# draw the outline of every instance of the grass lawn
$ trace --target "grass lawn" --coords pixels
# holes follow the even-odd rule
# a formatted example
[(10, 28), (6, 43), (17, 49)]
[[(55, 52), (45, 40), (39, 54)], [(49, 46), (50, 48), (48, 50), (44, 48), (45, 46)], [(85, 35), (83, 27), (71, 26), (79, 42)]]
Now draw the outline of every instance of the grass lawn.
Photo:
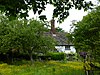
[(34, 62), (34, 64), (32, 65), (28, 64), (31, 62), (27, 63), (26, 63), (18, 65), (19, 64), (13, 65), (9, 65), (5, 63), (0, 64), (0, 75), (84, 75), (84, 73), (83, 66), (81, 62), (65, 62), (51, 61), (47, 61), (45, 62)]

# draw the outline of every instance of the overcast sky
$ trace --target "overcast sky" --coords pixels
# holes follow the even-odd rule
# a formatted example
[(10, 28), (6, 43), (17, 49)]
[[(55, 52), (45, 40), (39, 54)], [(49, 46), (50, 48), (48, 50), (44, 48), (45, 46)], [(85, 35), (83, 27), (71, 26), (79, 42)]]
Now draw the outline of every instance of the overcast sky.
[[(70, 25), (72, 20), (78, 20), (76, 21), (82, 20), (83, 16), (84, 16), (89, 12), (84, 12), (84, 10), (79, 10), (71, 9), (69, 13), (71, 14), (67, 17), (69, 18), (66, 18), (64, 22), (61, 24), (60, 24), (56, 22), (55, 26), (58, 27), (58, 26), (67, 32), (69, 32), (69, 31), (71, 27)], [(46, 15), (48, 21), (50, 21), (52, 18), (53, 11), (54, 7), (53, 6), (48, 4), (46, 7), (46, 9), (43, 13), (42, 11), (42, 15)], [(37, 18), (38, 16), (36, 13), (35, 17), (32, 11), (30, 11), (29, 14), (29, 18), (34, 18), (32, 17)], [(94, 4), (95, 3), (96, 3), (97, 0), (92, 0)], [(88, 0), (88, 1), (89, 1), (90, 0)]]

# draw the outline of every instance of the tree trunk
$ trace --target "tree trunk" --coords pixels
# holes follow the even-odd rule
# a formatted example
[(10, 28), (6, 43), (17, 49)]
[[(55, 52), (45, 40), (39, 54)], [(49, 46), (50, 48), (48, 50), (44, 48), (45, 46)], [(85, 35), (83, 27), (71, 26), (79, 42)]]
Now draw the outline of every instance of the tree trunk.
[(14, 57), (13, 59), (14, 56), (12, 51), (11, 61), (12, 65), (14, 61)]
[(31, 63), (32, 65), (34, 61), (33, 60), (32, 53), (30, 53), (30, 57)]

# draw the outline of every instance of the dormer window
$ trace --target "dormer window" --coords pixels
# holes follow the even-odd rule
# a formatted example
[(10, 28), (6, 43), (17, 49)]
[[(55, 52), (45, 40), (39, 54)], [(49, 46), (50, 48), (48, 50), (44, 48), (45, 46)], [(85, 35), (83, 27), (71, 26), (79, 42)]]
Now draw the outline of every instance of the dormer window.
[(52, 34), (52, 36), (56, 36), (56, 34)]
[(68, 45), (69, 46), (65, 46), (65, 50), (70, 50), (70, 46)]

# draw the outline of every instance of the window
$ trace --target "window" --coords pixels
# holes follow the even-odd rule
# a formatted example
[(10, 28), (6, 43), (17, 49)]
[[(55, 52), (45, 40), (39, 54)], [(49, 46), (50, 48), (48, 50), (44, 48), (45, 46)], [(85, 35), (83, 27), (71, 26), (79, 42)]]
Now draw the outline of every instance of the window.
[(70, 50), (70, 46), (65, 46), (65, 50)]

